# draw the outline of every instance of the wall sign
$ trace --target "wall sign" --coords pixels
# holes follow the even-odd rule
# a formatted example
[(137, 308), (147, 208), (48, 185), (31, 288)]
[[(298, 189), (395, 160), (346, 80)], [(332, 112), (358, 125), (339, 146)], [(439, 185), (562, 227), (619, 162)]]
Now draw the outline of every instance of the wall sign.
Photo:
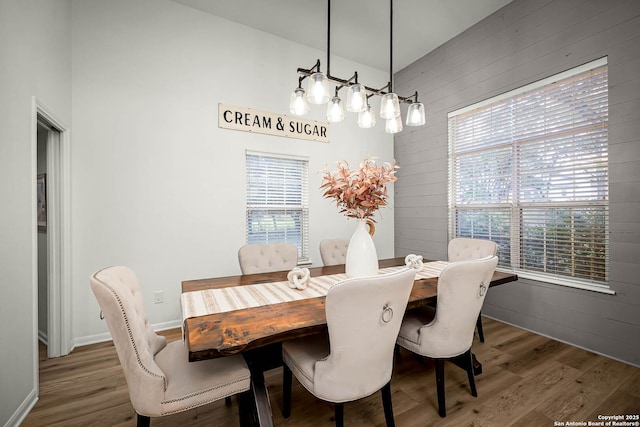
[(218, 118), (219, 128), (223, 128), (292, 138), (329, 143), (329, 123), (262, 111), (246, 107), (242, 107), (219, 103), (219, 116)]

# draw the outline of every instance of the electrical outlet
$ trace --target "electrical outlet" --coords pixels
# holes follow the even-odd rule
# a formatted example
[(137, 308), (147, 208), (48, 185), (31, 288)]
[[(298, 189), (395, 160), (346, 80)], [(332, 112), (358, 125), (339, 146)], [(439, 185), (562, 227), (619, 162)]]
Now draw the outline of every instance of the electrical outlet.
[(155, 291), (154, 294), (154, 302), (155, 304), (164, 303), (164, 291)]

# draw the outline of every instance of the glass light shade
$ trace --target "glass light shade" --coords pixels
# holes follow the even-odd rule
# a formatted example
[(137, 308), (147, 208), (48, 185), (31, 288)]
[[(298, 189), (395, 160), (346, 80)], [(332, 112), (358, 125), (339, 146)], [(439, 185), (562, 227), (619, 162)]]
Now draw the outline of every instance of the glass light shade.
[(403, 128), (401, 116), (397, 116), (386, 120), (385, 131), (388, 133), (394, 134), (402, 131)]
[(289, 108), (291, 113), (295, 115), (300, 116), (310, 113), (310, 106), (305, 95), (305, 90), (301, 88), (296, 88), (291, 95), (290, 100)]
[(424, 104), (417, 102), (410, 104), (408, 108), (406, 120), (406, 126), (420, 126), (425, 124), (425, 115)]
[(359, 112), (358, 117), (358, 126), (361, 128), (370, 128), (376, 125), (376, 119), (375, 114), (372, 107), (368, 103), (363, 111)]
[(329, 122), (339, 122), (344, 120), (345, 116), (344, 105), (341, 99), (337, 96), (333, 96), (327, 107), (327, 111), (326, 118)]
[(324, 73), (317, 72), (311, 75), (309, 79), (307, 90), (307, 100), (312, 104), (323, 104), (329, 101), (330, 98), (329, 85), (328, 79)]
[(348, 88), (348, 92), (346, 110), (352, 112), (359, 112), (364, 111), (367, 105), (367, 96), (365, 87), (361, 84), (357, 83)]
[(380, 114), (381, 118), (387, 120), (396, 117), (400, 116), (400, 109), (398, 97), (395, 93), (388, 93), (383, 95), (381, 101), (381, 105)]

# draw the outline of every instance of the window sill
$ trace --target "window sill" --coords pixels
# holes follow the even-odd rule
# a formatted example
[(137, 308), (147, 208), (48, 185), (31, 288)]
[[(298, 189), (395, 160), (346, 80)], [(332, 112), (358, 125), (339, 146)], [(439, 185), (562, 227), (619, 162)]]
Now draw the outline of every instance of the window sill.
[(555, 277), (551, 277), (547, 275), (533, 273), (528, 271), (524, 271), (516, 269), (512, 269), (498, 268), (497, 270), (505, 272), (517, 274), (519, 279), (528, 279), (551, 284), (559, 285), (572, 288), (591, 291), (611, 295), (616, 295), (615, 291), (605, 285), (597, 285), (566, 279)]

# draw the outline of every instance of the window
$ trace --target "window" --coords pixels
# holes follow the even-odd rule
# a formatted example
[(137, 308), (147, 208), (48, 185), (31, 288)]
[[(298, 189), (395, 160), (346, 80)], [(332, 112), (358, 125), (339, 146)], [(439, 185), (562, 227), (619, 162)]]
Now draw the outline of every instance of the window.
[(608, 194), (608, 86), (606, 57), (593, 62), (449, 114), (449, 236), (493, 239), (499, 246), (500, 266), (512, 269), (522, 277), (610, 293), (608, 286), (609, 257), (608, 230), (609, 223)]
[(246, 180), (247, 184), (246, 199), (246, 231), (248, 244), (277, 243), (291, 243), (297, 246), (298, 250), (299, 262), (309, 262), (308, 245), (308, 160), (304, 159), (278, 155), (246, 152)]

